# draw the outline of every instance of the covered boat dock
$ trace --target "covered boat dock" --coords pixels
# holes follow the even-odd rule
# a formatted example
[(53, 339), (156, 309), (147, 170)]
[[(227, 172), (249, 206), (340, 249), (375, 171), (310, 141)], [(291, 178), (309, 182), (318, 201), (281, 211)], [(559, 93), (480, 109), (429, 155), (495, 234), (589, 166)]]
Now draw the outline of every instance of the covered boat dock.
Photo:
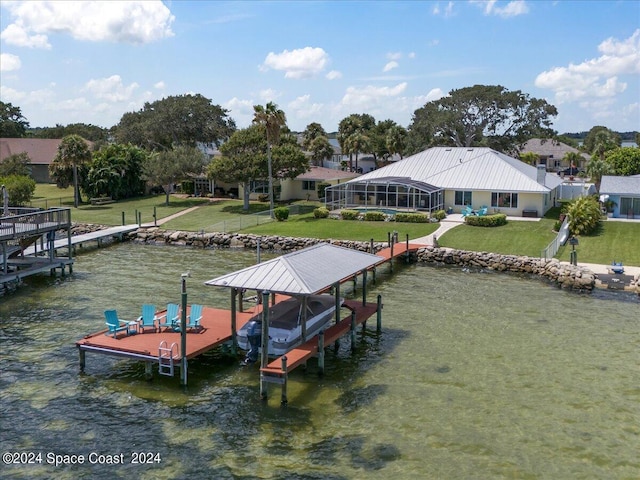
[[(208, 281), (205, 285), (232, 288), (232, 306), (237, 293), (247, 290), (255, 290), (262, 296), (264, 305), (276, 294), (300, 297), (303, 309), (301, 345), (294, 348), (281, 357), (270, 362), (268, 355), (269, 327), (269, 308), (263, 309), (261, 343), (260, 398), (267, 399), (267, 383), (276, 383), (282, 386), (281, 404), (287, 403), (286, 385), (289, 372), (317, 354), (322, 370), (325, 335), (328, 343), (332, 343), (349, 330), (355, 333), (355, 325), (364, 322), (376, 312), (380, 315), (382, 305), (380, 299), (375, 303), (366, 303), (366, 276), (368, 270), (385, 261), (384, 257), (341, 247), (325, 243), (321, 243)], [(312, 295), (326, 292), (331, 289), (336, 300), (335, 325), (313, 338), (306, 338), (306, 298)], [(340, 284), (359, 274), (363, 274), (363, 302), (345, 302), (345, 306), (353, 312), (345, 318), (340, 318)], [(235, 311), (232, 307), (232, 325)]]

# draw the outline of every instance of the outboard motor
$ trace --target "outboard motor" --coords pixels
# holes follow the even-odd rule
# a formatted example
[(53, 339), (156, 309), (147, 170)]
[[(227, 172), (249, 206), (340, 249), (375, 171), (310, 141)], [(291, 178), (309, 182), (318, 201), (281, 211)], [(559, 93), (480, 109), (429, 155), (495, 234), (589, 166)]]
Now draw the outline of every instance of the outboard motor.
[(258, 320), (253, 320), (249, 322), (247, 329), (247, 339), (250, 347), (248, 352), (244, 361), (247, 364), (255, 363), (258, 359), (259, 355), (259, 349), (261, 345), (261, 339), (262, 321)]

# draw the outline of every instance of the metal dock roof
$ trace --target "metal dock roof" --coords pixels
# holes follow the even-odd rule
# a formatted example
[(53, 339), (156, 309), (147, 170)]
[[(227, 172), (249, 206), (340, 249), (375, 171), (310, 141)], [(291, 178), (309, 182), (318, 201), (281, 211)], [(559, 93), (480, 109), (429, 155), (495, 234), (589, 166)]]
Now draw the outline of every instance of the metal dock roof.
[(221, 276), (205, 282), (206, 285), (262, 291), (292, 295), (309, 295), (317, 293), (338, 282), (361, 271), (369, 268), (381, 262), (380, 256), (354, 250), (325, 243), (321, 243), (295, 252), (289, 253), (263, 263)]

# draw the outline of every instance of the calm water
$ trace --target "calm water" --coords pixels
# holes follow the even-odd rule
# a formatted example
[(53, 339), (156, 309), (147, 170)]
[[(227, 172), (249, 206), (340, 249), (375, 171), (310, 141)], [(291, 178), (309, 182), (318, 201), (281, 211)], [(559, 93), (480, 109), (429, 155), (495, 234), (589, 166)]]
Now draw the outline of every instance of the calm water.
[[(375, 319), (365, 335), (358, 334), (358, 350), (352, 354), (346, 337), (337, 353), (328, 348), (325, 377), (318, 379), (314, 359), (306, 373), (299, 369), (290, 376), (288, 408), (279, 407), (279, 389), (271, 385), (268, 404), (260, 402), (257, 368), (242, 368), (218, 351), (190, 363), (189, 387), (181, 389), (178, 376), (144, 381), (144, 364), (87, 354), (86, 375), (79, 374), (76, 340), (103, 327), (103, 309), (116, 307), (122, 316), (135, 317), (142, 302), (164, 303), (179, 300), (180, 274), (190, 270), (189, 301), (227, 307), (229, 292), (202, 285), (204, 281), (255, 262), (253, 253), (121, 245), (80, 255), (71, 278), (54, 280), (47, 277), (33, 280), (11, 296), (0, 297), (0, 354), (2, 359), (0, 383), (0, 442), (3, 452), (42, 452), (42, 465), (0, 466), (0, 478), (111, 478), (322, 479), (594, 479), (640, 478), (640, 303), (637, 297), (603, 292), (587, 295), (563, 292), (538, 281), (511, 276), (422, 266), (404, 267), (391, 276), (382, 273), (371, 295), (383, 294), (383, 333), (375, 335)], [(48, 454), (88, 456), (92, 452), (124, 456), (125, 465), (47, 466)], [(159, 462), (147, 465), (131, 464), (131, 452), (154, 452)]]

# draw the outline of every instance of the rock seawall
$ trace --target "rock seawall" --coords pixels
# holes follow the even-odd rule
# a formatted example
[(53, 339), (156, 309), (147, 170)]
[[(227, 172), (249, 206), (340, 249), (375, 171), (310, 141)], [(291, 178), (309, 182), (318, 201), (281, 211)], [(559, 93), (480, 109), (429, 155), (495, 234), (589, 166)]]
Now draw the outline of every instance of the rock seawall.
[(590, 291), (594, 288), (596, 276), (589, 268), (560, 263), (557, 259), (546, 260), (541, 258), (512, 255), (506, 255), (484, 252), (475, 252), (452, 249), (432, 247), (426, 247), (418, 250), (416, 254), (417, 262), (454, 265), (458, 266), (504, 272), (535, 275), (543, 278), (563, 288), (584, 291)]
[[(547, 260), (531, 257), (459, 250), (429, 246), (419, 249), (415, 255), (416, 262), (448, 265), (538, 276), (562, 288), (583, 291), (590, 291), (594, 288), (596, 276), (592, 271), (584, 267), (562, 264), (556, 259)], [(163, 230), (157, 227), (144, 227), (128, 234), (129, 239), (135, 243), (161, 245), (188, 246), (198, 248), (243, 248), (256, 249), (259, 238), (261, 249), (286, 252), (300, 249), (326, 241), (313, 238), (298, 238), (278, 236), (262, 236), (250, 234), (228, 233), (201, 233)], [(332, 244), (361, 251), (370, 252), (370, 242), (338, 240), (328, 240)], [(377, 252), (387, 247), (386, 242), (375, 242), (373, 251)]]

